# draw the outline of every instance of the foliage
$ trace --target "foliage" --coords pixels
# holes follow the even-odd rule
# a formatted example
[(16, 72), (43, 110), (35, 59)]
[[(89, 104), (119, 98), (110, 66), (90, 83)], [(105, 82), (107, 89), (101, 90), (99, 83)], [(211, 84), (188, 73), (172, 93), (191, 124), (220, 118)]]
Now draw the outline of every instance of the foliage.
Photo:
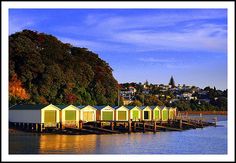
[[(14, 104), (24, 99), (26, 103), (36, 103), (40, 104), (51, 103), (58, 104), (109, 105), (115, 105), (117, 102), (117, 94), (118, 84), (113, 76), (111, 67), (96, 54), (85, 48), (73, 47), (72, 45), (63, 43), (53, 36), (28, 30), (24, 30), (9, 36), (9, 45), (10, 43), (9, 52), (10, 52), (9, 59), (10, 99), (10, 103)], [(21, 88), (21, 95), (15, 91), (16, 87)]]

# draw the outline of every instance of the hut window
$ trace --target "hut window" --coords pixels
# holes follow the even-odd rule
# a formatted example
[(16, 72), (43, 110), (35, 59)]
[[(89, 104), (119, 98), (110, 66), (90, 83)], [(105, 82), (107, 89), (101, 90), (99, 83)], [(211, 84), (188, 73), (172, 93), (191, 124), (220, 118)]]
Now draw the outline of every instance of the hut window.
[(149, 111), (144, 111), (144, 119), (149, 119)]
[(133, 117), (131, 117), (135, 120), (139, 119), (139, 111), (135, 110), (133, 112)]
[(159, 120), (159, 115), (160, 117), (159, 112), (159, 110), (155, 110), (154, 112), (155, 116), (154, 118), (155, 120)]
[(113, 112), (111, 111), (103, 111), (102, 114), (102, 119), (105, 120), (113, 120)]
[(118, 111), (118, 120), (126, 120), (126, 113), (127, 115), (126, 111)]
[(65, 120), (76, 120), (76, 111), (74, 110), (67, 110), (69, 111), (65, 111)]
[(44, 122), (47, 123), (49, 122), (52, 123), (56, 122), (56, 111), (54, 110), (47, 110), (45, 111), (44, 112)]

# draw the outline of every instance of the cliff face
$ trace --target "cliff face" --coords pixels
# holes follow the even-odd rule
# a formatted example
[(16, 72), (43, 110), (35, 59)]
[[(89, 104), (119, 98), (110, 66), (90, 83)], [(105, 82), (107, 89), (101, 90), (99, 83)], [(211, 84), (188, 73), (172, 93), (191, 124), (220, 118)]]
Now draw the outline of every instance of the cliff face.
[(9, 99), (11, 104), (20, 103), (18, 102), (43, 104), (50, 103), (58, 104), (95, 105), (116, 105), (118, 84), (113, 76), (111, 67), (96, 54), (85, 48), (73, 47), (72, 45), (63, 43), (53, 36), (28, 30), (23, 30), (22, 32), (18, 32), (9, 36), (9, 53), (10, 51), (9, 60)]

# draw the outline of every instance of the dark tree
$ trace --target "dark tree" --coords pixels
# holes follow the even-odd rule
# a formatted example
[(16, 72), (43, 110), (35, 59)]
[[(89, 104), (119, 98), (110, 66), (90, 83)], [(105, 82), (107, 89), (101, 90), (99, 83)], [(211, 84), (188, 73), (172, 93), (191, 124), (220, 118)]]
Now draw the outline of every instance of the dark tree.
[(54, 36), (29, 30), (24, 30), (9, 36), (9, 67), (10, 97), (10, 103), (14, 104), (23, 100), (29, 103), (47, 104), (45, 103), (64, 104), (101, 105), (115, 105), (117, 101), (117, 93), (118, 83), (113, 76), (111, 67), (96, 54), (85, 48), (75, 47), (69, 44), (63, 43)]
[(172, 75), (169, 83), (169, 85), (171, 85), (173, 89), (175, 86), (175, 82), (173, 78), (173, 77)]

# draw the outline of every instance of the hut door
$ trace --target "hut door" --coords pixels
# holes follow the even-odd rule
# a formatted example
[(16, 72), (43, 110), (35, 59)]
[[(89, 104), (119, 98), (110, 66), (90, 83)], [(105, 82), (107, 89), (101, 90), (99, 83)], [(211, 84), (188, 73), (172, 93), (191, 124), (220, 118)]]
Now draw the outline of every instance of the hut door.
[(126, 111), (118, 111), (118, 120), (126, 120)]
[(156, 120), (159, 120), (160, 115), (159, 114), (159, 110), (155, 110), (154, 113), (155, 118), (154, 116), (155, 121)]
[(47, 123), (56, 123), (56, 111), (54, 110), (45, 110), (44, 113), (44, 122)]
[(87, 111), (83, 112), (84, 116), (83, 114), (84, 118), (84, 121), (94, 121), (94, 112), (92, 111)]
[(169, 120), (168, 119), (168, 111), (166, 110), (164, 110), (162, 111), (163, 115), (162, 120), (165, 121)]
[(169, 118), (172, 119), (174, 118), (174, 111), (172, 110), (170, 110), (169, 114)]
[(144, 111), (144, 119), (149, 119), (149, 111)]
[(138, 120), (139, 118), (139, 111), (135, 110), (133, 112), (133, 118), (132, 116), (133, 120)]
[(68, 110), (66, 111), (65, 112), (65, 120), (68, 122), (76, 121), (76, 111), (74, 110)]
[(111, 111), (103, 111), (102, 114), (102, 120), (113, 120), (113, 112)]

